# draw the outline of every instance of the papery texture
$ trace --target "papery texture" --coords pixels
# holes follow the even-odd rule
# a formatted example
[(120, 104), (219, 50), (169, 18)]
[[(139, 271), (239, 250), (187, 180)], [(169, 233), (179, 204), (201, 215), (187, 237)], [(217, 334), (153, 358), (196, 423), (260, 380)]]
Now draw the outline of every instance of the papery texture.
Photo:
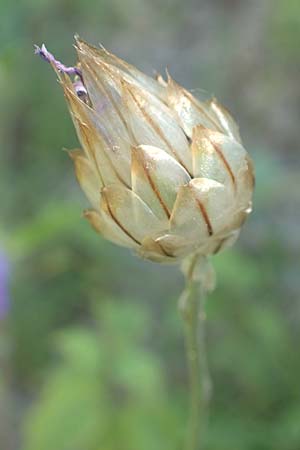
[(254, 181), (253, 168), (250, 158), (241, 142), (238, 126), (228, 111), (218, 103), (215, 98), (205, 102), (200, 101), (168, 76), (166, 82), (160, 75), (154, 80), (102, 48), (95, 48), (77, 38), (76, 43), (82, 84), (85, 90), (79, 93), (69, 75), (51, 61), (59, 77), (83, 151), (71, 152), (77, 178), (93, 209), (86, 211), (85, 215), (96, 231), (112, 242), (133, 249), (142, 257), (159, 262), (175, 262), (194, 252), (204, 255), (215, 253), (232, 244), (237, 238), (241, 227), (250, 212)]

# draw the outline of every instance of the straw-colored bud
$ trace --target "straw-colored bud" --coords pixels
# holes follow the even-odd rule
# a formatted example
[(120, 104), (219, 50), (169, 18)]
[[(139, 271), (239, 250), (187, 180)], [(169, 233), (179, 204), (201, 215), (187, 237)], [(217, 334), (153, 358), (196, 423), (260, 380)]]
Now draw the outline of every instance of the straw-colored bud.
[(107, 239), (119, 245), (131, 248), (142, 257), (160, 262), (174, 262), (194, 252), (204, 255), (215, 253), (236, 241), (241, 227), (250, 211), (254, 180), (252, 165), (247, 153), (242, 145), (237, 125), (229, 113), (214, 99), (202, 103), (168, 77), (166, 82), (159, 75), (156, 80), (149, 77), (105, 50), (94, 48), (77, 38), (76, 44), (84, 88), (79, 95), (68, 74), (58, 72), (83, 151), (71, 151), (78, 180), (93, 208), (84, 213), (96, 231)]

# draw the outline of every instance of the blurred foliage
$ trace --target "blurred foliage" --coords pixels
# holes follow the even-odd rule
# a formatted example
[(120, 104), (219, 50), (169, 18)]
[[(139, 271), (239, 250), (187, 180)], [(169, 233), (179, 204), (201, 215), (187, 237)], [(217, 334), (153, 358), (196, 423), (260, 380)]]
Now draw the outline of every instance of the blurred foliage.
[(25, 449), (31, 450), (74, 449), (122, 449), (127, 450), (143, 448), (145, 441), (148, 449), (175, 449), (179, 438), (178, 433), (174, 431), (174, 414), (166, 397), (165, 379), (159, 358), (140, 344), (147, 329), (147, 316), (141, 307), (127, 303), (121, 308), (112, 301), (105, 301), (101, 308), (97, 305), (94, 312), (95, 318), (95, 329), (74, 327), (55, 336), (55, 346), (60, 352), (62, 359), (61, 364), (51, 372), (41, 394), (40, 401), (32, 410), (27, 419), (28, 424), (26, 428)]
[(253, 212), (235, 248), (215, 257), (218, 285), (207, 304), (209, 360), (214, 386), (210, 423), (207, 433), (205, 450), (300, 450), (300, 361), (298, 348), (300, 335), (299, 225), (300, 221), (299, 99), (299, 0), (265, 0), (190, 0), (186, 1), (106, 0), (85, 2), (77, 0), (21, 0), (17, 3), (1, 0), (0, 81), (1, 85), (0, 176), (1, 209), (0, 246), (11, 262), (9, 315), (0, 322), (0, 450), (181, 450), (187, 417), (187, 379), (181, 323), (176, 306), (183, 280), (177, 268), (162, 267), (138, 260), (126, 250), (116, 247), (98, 237), (80, 217), (80, 212), (87, 204), (75, 181), (67, 153), (59, 150), (64, 146), (72, 148), (78, 145), (61, 91), (50, 68), (33, 56), (33, 44), (45, 42), (58, 58), (69, 64), (73, 64), (72, 35), (76, 32), (95, 43), (101, 41), (105, 46), (150, 73), (167, 66), (175, 79), (188, 88), (214, 93), (238, 118), (245, 144), (255, 161), (257, 184)]

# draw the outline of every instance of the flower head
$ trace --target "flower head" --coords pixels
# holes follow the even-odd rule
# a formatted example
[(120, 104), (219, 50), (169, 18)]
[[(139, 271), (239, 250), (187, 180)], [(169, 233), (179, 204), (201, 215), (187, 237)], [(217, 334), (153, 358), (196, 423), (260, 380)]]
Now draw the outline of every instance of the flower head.
[(58, 74), (83, 151), (75, 150), (70, 153), (74, 162), (77, 179), (93, 207), (83, 213), (97, 231), (112, 242), (133, 249), (142, 257), (160, 262), (171, 262), (179, 260), (192, 253), (206, 255), (217, 252), (234, 242), (238, 236), (241, 227), (250, 211), (254, 180), (252, 164), (246, 151), (242, 145), (237, 124), (229, 113), (214, 99), (201, 103), (189, 92), (180, 86), (167, 74), (166, 82), (160, 75), (154, 80), (102, 48), (95, 48), (76, 37), (76, 46), (79, 62), (75, 68), (66, 67), (52, 56), (45, 47), (36, 48), (36, 52), (52, 64)]

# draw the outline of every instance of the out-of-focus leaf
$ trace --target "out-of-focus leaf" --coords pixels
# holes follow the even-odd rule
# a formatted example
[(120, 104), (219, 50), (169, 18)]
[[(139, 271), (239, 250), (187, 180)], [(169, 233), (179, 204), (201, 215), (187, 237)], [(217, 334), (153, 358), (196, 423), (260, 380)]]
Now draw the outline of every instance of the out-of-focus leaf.
[[(68, 450), (97, 450), (103, 447), (107, 450), (137, 450), (142, 449), (146, 440), (148, 450), (171, 450), (175, 448), (178, 433), (171, 433), (178, 417), (174, 414), (166, 392), (163, 369), (156, 355), (146, 348), (141, 340), (145, 337), (144, 321), (146, 317), (144, 309), (128, 303), (122, 310), (114, 301), (106, 302), (102, 306), (94, 307), (95, 316), (97, 317), (98, 329), (71, 328), (56, 334), (54, 343), (59, 355), (59, 363), (49, 373), (39, 399), (27, 415), (24, 434), (25, 450)], [(130, 331), (130, 323), (134, 325)]]

